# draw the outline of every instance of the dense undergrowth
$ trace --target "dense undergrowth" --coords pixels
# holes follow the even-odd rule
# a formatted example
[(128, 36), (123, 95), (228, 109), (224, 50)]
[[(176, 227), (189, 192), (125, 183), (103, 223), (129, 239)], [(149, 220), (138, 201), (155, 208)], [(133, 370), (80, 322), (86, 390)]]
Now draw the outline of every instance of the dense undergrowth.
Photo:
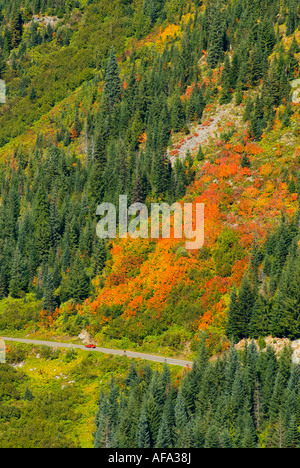
[[(171, 355), (196, 355), (203, 332), (211, 355), (225, 351), (233, 340), (268, 336), (299, 338), (299, 173), (300, 157), (299, 104), (292, 97), (292, 84), (299, 76), (300, 47), (299, 8), (294, 0), (279, 1), (255, 0), (188, 2), (178, 0), (126, 1), (20, 0), (13, 3), (1, 0), (0, 77), (6, 84), (6, 103), (0, 106), (0, 332), (4, 335), (76, 338), (84, 328), (98, 343), (113, 347), (139, 349)], [(281, 413), (267, 398), (285, 395), (296, 378), (289, 368), (276, 375), (276, 360), (270, 355), (270, 363), (255, 369), (257, 379), (249, 383), (244, 373), (248, 363), (237, 364), (233, 394), (242, 385), (250, 386), (251, 411), (234, 408), (221, 395), (212, 402), (220, 408), (229, 405), (234, 417), (218, 427), (216, 407), (215, 425), (208, 425), (210, 401), (200, 415), (190, 408), (197, 393), (185, 398), (186, 411), (178, 410), (190, 433), (182, 432), (176, 421), (169, 426), (173, 446), (188, 438), (195, 444), (273, 445), (284, 430), (296, 445), (295, 427), (299, 418), (298, 405), (293, 414)], [(96, 235), (96, 206), (103, 201), (118, 204), (119, 195), (125, 195), (132, 202), (192, 202), (205, 204), (205, 245), (200, 251), (186, 251), (183, 239), (130, 239), (100, 240)], [(37, 435), (33, 426), (23, 437), (19, 429), (37, 412), (44, 431), (43, 445), (78, 446), (91, 435), (71, 436), (71, 428), (84, 426), (77, 413), (83, 391), (95, 395), (101, 371), (107, 376), (104, 359), (79, 356), (74, 360), (98, 359), (99, 372), (88, 390), (87, 381), (69, 389), (69, 403), (56, 386), (49, 395), (55, 409), (51, 422), (47, 422), (47, 400), (41, 406), (45, 389), (37, 390), (35, 379), (43, 375), (42, 367), (28, 382), (31, 391), (26, 392), (26, 378), (5, 365), (0, 372), (8, 372), (12, 398), (0, 426), (1, 435), (9, 422), (3, 445), (37, 445)], [(166, 429), (157, 418), (149, 435), (152, 446)], [(121, 444), (122, 413), (115, 423), (113, 444)], [(206, 370), (220, 380), (224, 369), (232, 364), (224, 363)], [(266, 385), (269, 364), (273, 366), (272, 388), (261, 390), (257, 387)], [(259, 404), (255, 398), (264, 399), (263, 419), (252, 417)], [(58, 421), (59, 408), (67, 405), (66, 422)], [(88, 433), (93, 423), (94, 404), (90, 403)], [(133, 423), (144, 425), (145, 411), (140, 412)], [(116, 371), (124, 362), (110, 361)], [(207, 136), (199, 143), (199, 132), (205, 130)], [(205, 434), (198, 428), (205, 418)], [(124, 443), (133, 445), (134, 433)], [(20, 361), (31, 359), (28, 350)], [(162, 402), (151, 409), (162, 411)], [(189, 141), (189, 152), (181, 153)], [(60, 359), (48, 357), (58, 366)]]

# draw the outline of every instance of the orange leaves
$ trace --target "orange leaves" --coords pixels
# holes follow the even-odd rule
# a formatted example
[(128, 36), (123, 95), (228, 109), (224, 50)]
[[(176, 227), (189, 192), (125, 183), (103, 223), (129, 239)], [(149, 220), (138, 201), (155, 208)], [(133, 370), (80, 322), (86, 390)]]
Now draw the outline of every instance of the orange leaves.
[(247, 199), (255, 199), (255, 200), (259, 197), (260, 193), (260, 191), (255, 186), (251, 185), (244, 190), (243, 197)]
[(73, 126), (70, 133), (71, 135), (71, 139), (74, 140), (78, 138), (78, 134)]
[[(170, 310), (170, 304), (176, 308), (183, 303), (183, 310), (188, 310), (187, 301), (193, 300), (194, 311), (192, 326), (194, 330), (200, 329), (208, 331), (212, 340), (216, 334), (221, 336), (226, 318), (229, 296), (233, 284), (239, 286), (248, 267), (249, 255), (255, 234), (262, 241), (274, 224), (274, 219), (279, 217), (282, 209), (295, 210), (297, 194), (289, 193), (287, 185), (280, 183), (280, 171), (276, 173), (277, 168), (273, 161), (257, 144), (250, 141), (246, 131), (240, 138), (241, 143), (233, 144), (221, 142), (214, 147), (215, 154), (210, 153), (199, 169), (198, 177), (188, 188), (184, 201), (205, 204), (205, 249), (201, 252), (191, 252), (182, 256), (178, 254), (183, 242), (167, 239), (159, 239), (154, 242), (147, 240), (121, 240), (114, 242), (111, 251), (111, 259), (107, 268), (104, 287), (95, 281), (96, 298), (93, 302), (84, 304), (84, 309), (96, 314), (97, 323), (104, 324), (113, 322), (112, 314), (106, 313), (104, 306), (117, 308), (123, 322), (129, 327), (144, 327), (144, 316), (157, 320), (165, 319)], [(216, 262), (218, 251), (218, 240), (225, 227), (234, 233), (234, 247), (229, 242), (226, 257), (220, 248), (220, 262)], [(242, 154), (250, 155), (251, 167), (241, 168)], [(187, 141), (187, 137), (171, 148), (171, 154), (176, 155), (180, 146)], [(139, 140), (140, 144), (145, 141), (147, 135), (141, 134)], [(240, 250), (232, 255), (232, 251), (237, 244)], [(229, 267), (222, 272), (222, 263)], [(208, 117), (204, 125), (211, 125)], [(187, 90), (187, 96), (191, 92), (192, 86)], [(170, 315), (170, 322), (177, 319)]]
[(233, 149), (234, 152), (241, 154), (245, 152), (245, 148), (242, 144), (238, 144), (234, 146)]
[(139, 143), (144, 144), (147, 140), (147, 135), (145, 132), (143, 133), (139, 136), (138, 142), (139, 140)]
[(232, 269), (232, 276), (231, 274), (232, 284), (240, 285), (242, 280), (244, 276), (244, 275), (248, 268), (248, 257), (238, 260), (235, 264)]
[(219, 177), (222, 178), (228, 178), (237, 174), (239, 168), (237, 164), (235, 163), (230, 163), (226, 164), (221, 164), (220, 167)]
[(199, 330), (207, 330), (209, 327), (213, 322), (213, 316), (211, 312), (205, 312), (204, 314), (199, 321)]
[(207, 165), (205, 169), (206, 172), (215, 176), (216, 179), (227, 179), (227, 178), (236, 176), (241, 169), (238, 164), (234, 157), (230, 158), (231, 159), (224, 157), (221, 159), (215, 159), (214, 164)]
[(144, 300), (142, 296), (140, 294), (139, 296), (135, 296), (129, 303), (124, 312), (123, 317), (126, 318), (132, 317), (137, 315), (137, 314), (140, 310), (142, 308), (143, 300)]
[(245, 147), (245, 152), (250, 155), (256, 155), (262, 152), (263, 150), (260, 148), (254, 143), (247, 143)]

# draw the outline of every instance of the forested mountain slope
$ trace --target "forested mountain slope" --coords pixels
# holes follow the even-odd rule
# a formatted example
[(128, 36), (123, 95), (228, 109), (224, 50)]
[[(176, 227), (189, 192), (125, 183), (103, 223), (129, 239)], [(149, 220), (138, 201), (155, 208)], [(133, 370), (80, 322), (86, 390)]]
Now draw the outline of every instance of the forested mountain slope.
[[(298, 268), (298, 209), (300, 138), (299, 127), (299, 107), (291, 99), (292, 83), (299, 75), (300, 43), (298, 4), (291, 0), (282, 3), (275, 1), (193, 2), (169, 1), (134, 2), (115, 0), (110, 2), (97, 1), (2, 2), (0, 77), (7, 83), (7, 102), (0, 107), (1, 177), (0, 246), (0, 289), (1, 295), (0, 330), (10, 331), (23, 330), (75, 336), (84, 328), (100, 342), (122, 347), (142, 347), (149, 350), (163, 349), (170, 354), (197, 350), (200, 329), (205, 332), (212, 351), (223, 350), (231, 340), (270, 334), (298, 339), (299, 303), (297, 278), (291, 287), (285, 284)], [(205, 203), (205, 246), (199, 251), (185, 251), (183, 241), (159, 239), (101, 241), (96, 235), (96, 206), (103, 201), (117, 204), (121, 194), (128, 195), (128, 202), (188, 201)], [(199, 125), (204, 129), (213, 126), (209, 137), (199, 145)], [(185, 157), (180, 150), (188, 141), (193, 142)], [(263, 325), (259, 317), (266, 309), (268, 313)], [(237, 327), (241, 316), (245, 327)], [(215, 136), (214, 118), (218, 122)]]

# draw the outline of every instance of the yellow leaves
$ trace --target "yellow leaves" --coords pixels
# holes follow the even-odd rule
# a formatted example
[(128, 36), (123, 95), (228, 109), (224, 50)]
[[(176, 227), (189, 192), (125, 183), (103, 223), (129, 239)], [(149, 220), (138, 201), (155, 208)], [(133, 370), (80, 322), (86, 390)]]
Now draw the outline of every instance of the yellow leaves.
[(244, 191), (243, 197), (244, 196), (246, 198), (255, 200), (260, 196), (260, 192), (257, 188), (253, 186), (248, 186)]
[(267, 164), (262, 165), (259, 169), (261, 175), (267, 177), (271, 175), (273, 171), (273, 166), (269, 163), (265, 163)]
[(159, 41), (164, 44), (169, 40), (174, 38), (177, 37), (181, 29), (179, 25), (171, 24), (172, 25), (168, 25), (164, 30), (160, 32), (159, 37)]
[(274, 185), (269, 181), (267, 181), (265, 189), (266, 193), (272, 194), (273, 192), (274, 194)]

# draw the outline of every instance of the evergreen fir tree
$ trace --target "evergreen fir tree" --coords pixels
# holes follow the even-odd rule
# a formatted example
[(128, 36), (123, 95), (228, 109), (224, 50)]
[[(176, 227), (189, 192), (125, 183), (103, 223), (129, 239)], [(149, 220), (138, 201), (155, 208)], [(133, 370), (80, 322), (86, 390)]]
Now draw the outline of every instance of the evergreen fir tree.
[(5, 72), (7, 68), (7, 66), (3, 52), (1, 48), (0, 49), (0, 79), (3, 79), (4, 77)]
[(147, 413), (145, 405), (144, 405), (143, 409), (142, 409), (136, 433), (136, 447), (145, 449), (146, 448), (150, 448), (150, 433), (147, 418)]
[(24, 395), (24, 399), (30, 401), (31, 401), (35, 398), (34, 397), (31, 391), (28, 387), (27, 385), (26, 390)]
[(80, 302), (88, 297), (90, 290), (90, 280), (85, 270), (84, 263), (78, 255), (70, 269), (70, 274), (68, 288), (68, 296), (78, 302)]
[(44, 295), (42, 307), (44, 311), (45, 310), (50, 314), (54, 312), (58, 304), (57, 303), (57, 299), (54, 294), (54, 286), (53, 277), (49, 270), (45, 277)]
[(13, 49), (17, 47), (20, 43), (22, 38), (23, 24), (21, 13), (17, 11), (16, 7), (12, 15), (10, 27), (11, 44), (11, 48)]
[(171, 117), (171, 128), (172, 128), (174, 132), (179, 132), (183, 127), (185, 123), (185, 116), (183, 107), (178, 91), (174, 96), (172, 100), (170, 115)]
[(162, 419), (161, 421), (155, 446), (157, 448), (172, 448), (172, 439), (168, 421), (167, 417), (165, 413), (163, 413)]
[(226, 334), (229, 339), (238, 340), (239, 335), (239, 331), (238, 320), (239, 315), (238, 296), (237, 291), (235, 286), (234, 286), (230, 299), (230, 304), (229, 308), (227, 324), (226, 329)]
[(231, 68), (228, 53), (225, 58), (224, 67), (222, 74), (222, 90), (220, 98), (220, 104), (227, 104), (231, 101), (232, 97), (231, 73)]
[(111, 110), (116, 103), (120, 101), (121, 97), (121, 83), (118, 66), (115, 53), (114, 48), (112, 48), (110, 54), (107, 64), (106, 68), (104, 86), (104, 94), (108, 101)]
[(219, 437), (218, 429), (217, 429), (216, 425), (212, 424), (213, 425), (210, 425), (206, 434), (204, 445), (204, 448), (211, 448), (209, 449), (216, 448), (220, 448)]

